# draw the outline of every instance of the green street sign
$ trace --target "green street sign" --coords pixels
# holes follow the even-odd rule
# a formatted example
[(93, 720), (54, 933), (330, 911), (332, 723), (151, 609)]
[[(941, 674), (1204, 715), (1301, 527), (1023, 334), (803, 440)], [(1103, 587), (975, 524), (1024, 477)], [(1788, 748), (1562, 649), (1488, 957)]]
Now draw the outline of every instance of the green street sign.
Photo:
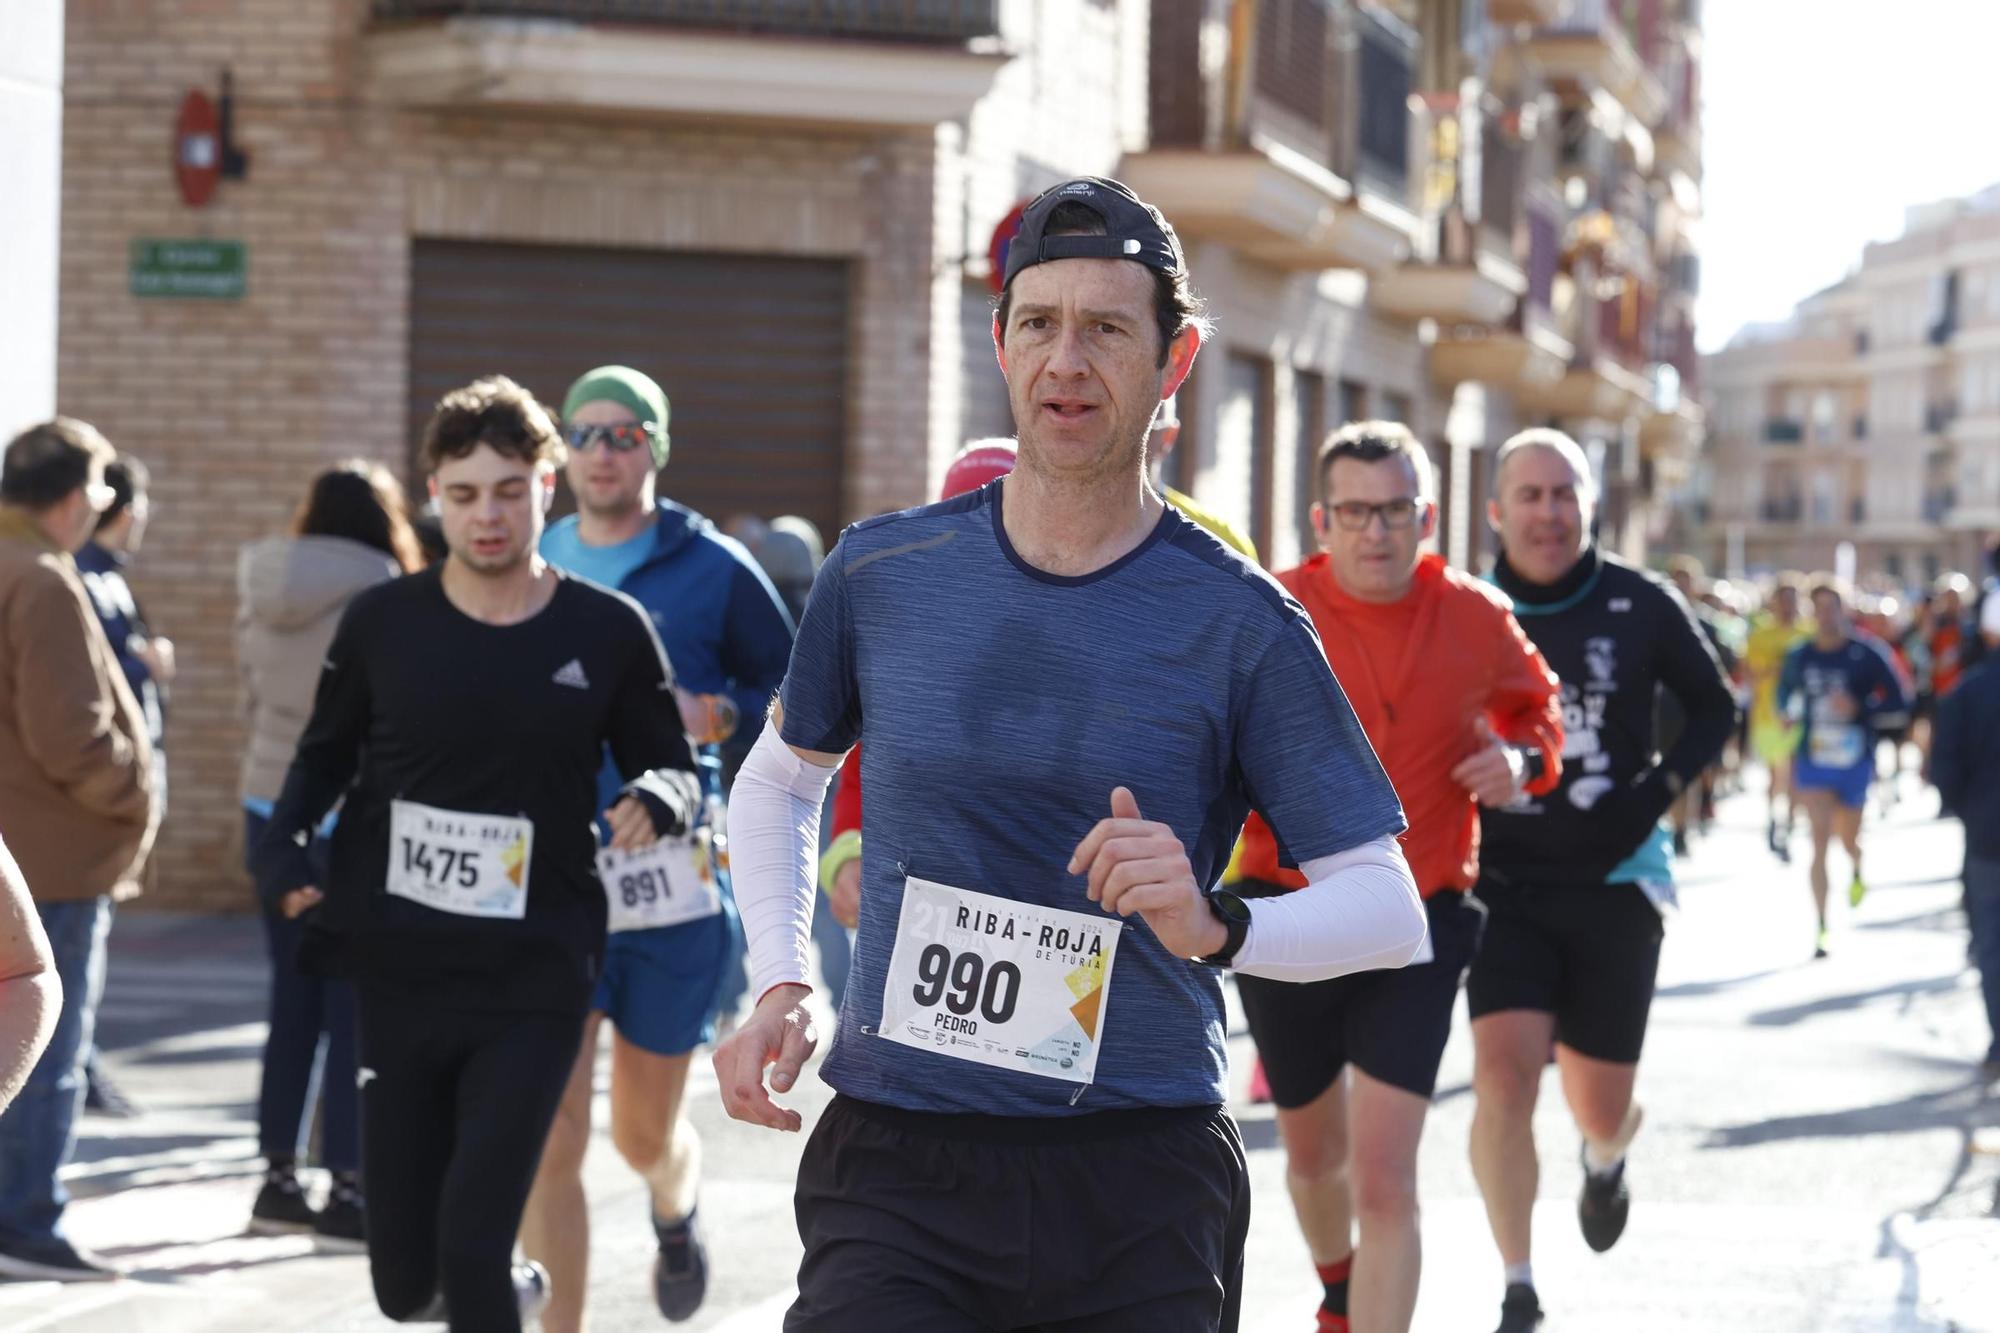
[(130, 253), (130, 291), (136, 297), (149, 297), (239, 300), (244, 296), (247, 284), (247, 247), (242, 241), (140, 239), (132, 242)]

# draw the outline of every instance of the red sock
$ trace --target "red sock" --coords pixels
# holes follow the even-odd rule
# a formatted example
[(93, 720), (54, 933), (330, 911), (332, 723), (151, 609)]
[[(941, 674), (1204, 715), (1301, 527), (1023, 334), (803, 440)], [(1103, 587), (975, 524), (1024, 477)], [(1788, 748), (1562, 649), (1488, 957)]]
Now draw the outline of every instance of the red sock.
[(1316, 1265), (1316, 1270), (1325, 1290), (1324, 1300), (1317, 1314), (1316, 1333), (1351, 1333), (1346, 1311), (1347, 1285), (1354, 1256), (1350, 1255), (1333, 1263)]

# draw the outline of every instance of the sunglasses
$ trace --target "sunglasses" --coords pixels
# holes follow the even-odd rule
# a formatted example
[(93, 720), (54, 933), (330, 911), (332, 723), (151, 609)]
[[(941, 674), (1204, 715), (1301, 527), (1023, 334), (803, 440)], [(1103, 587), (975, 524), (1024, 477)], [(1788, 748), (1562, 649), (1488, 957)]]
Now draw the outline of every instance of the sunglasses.
[(601, 441), (614, 451), (622, 453), (649, 447), (657, 427), (654, 422), (612, 424), (578, 424), (570, 426), (567, 433), (567, 442), (572, 449), (580, 453), (587, 452)]

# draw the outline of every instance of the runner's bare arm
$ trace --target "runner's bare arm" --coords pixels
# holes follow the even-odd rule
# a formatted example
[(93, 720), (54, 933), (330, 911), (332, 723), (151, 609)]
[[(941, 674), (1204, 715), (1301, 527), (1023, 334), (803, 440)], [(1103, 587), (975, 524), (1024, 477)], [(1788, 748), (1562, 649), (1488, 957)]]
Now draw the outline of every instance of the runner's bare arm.
[(782, 707), (774, 702), (770, 721), (753, 746), (731, 792), (731, 853), (733, 884), (748, 943), (752, 989), (759, 997), (751, 1017), (717, 1048), (713, 1061), (725, 1107), (732, 1117), (776, 1129), (797, 1131), (803, 1123), (798, 1113), (773, 1103), (764, 1083), (768, 1067), (770, 1090), (789, 1092), (818, 1041), (806, 1006), (810, 929), (817, 874), (820, 810), (826, 789), (843, 756), (794, 748), (781, 740)]

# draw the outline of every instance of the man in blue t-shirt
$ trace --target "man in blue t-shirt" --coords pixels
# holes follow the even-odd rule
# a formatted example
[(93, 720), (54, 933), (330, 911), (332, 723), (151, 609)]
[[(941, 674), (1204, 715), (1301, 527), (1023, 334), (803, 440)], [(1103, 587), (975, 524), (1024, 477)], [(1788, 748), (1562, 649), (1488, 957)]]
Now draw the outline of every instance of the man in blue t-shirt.
[[(609, 899), (609, 943), (578, 1060), (543, 1158), (523, 1225), (524, 1248), (551, 1272), (554, 1296), (541, 1324), (550, 1333), (573, 1333), (584, 1325), (590, 1223), (580, 1171), (588, 1142), (598, 1026), (607, 1017), (614, 1029), (610, 1104), (613, 1139), (628, 1162), (648, 1183), (658, 1247), (653, 1274), (655, 1301), (669, 1320), (693, 1316), (705, 1297), (706, 1257), (695, 1214), (701, 1145), (681, 1108), (692, 1050), (713, 1039), (720, 984), (737, 949), (735, 921), (704, 841), (668, 840), (644, 858), (599, 857)], [(791, 652), (793, 625), (767, 578), (745, 550), (699, 515), (656, 494), (657, 476), (668, 460), (668, 400), (653, 378), (624, 366), (604, 366), (581, 376), (566, 396), (563, 414), (570, 452), (566, 476), (580, 512), (548, 527), (539, 549), (548, 562), (631, 596), (651, 618), (674, 669), (683, 723), (696, 744), (740, 758), (758, 731)], [(618, 788), (618, 771), (607, 762), (599, 783), (607, 796)]]
[[(1395, 839), (1405, 826), (1398, 802), (1326, 662), (1310, 618), (1268, 576), (1171, 508), (1146, 482), (1144, 445), (1155, 406), (1185, 379), (1205, 330), (1178, 243), (1163, 218), (1119, 183), (1088, 177), (1054, 187), (1030, 206), (1011, 248), (993, 333), (1020, 443), (1014, 473), (951, 501), (854, 525), (821, 567), (779, 703), (732, 791), (732, 859), (759, 1004), (715, 1057), (724, 1102), (734, 1117), (785, 1130), (802, 1124), (765, 1091), (789, 1091), (816, 1041), (804, 1001), (819, 799), (844, 752), (863, 739), (864, 831), (856, 962), (823, 1076), (839, 1093), (806, 1146), (795, 1197), (805, 1253), (787, 1329), (1235, 1328), (1248, 1197), (1241, 1142), (1225, 1109), (1223, 969), (1299, 982), (1409, 962), (1424, 938), (1423, 911)], [(1310, 884), (1294, 895), (1249, 903), (1214, 887), (1253, 800)]]
[(1791, 649), (1782, 667), (1777, 694), (1778, 712), (1802, 724), (1794, 766), (1794, 788), (1808, 815), (1813, 848), (1810, 875), (1817, 922), (1815, 958), (1827, 957), (1828, 849), (1837, 834), (1853, 866), (1848, 899), (1857, 908), (1866, 894), (1860, 846), (1861, 821), (1867, 795), (1875, 776), (1875, 739), (1879, 731), (1905, 725), (1912, 705), (1908, 689), (1881, 642), (1853, 628), (1845, 594), (1836, 583), (1821, 580), (1809, 594), (1816, 621), (1814, 638)]

